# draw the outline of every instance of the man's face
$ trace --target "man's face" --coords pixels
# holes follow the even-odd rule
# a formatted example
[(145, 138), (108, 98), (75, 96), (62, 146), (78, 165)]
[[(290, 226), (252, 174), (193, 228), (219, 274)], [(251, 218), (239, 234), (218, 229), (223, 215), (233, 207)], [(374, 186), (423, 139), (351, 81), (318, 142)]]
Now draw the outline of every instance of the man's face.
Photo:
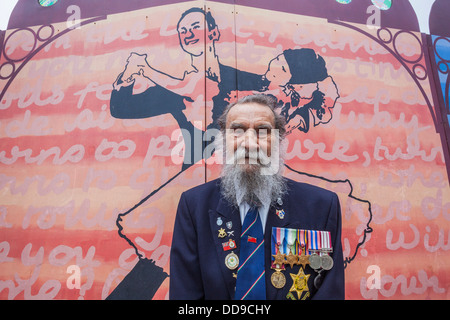
[(199, 12), (193, 12), (186, 15), (179, 23), (178, 29), (178, 33), (181, 45), (184, 51), (194, 56), (199, 56), (203, 54), (204, 50), (204, 27), (205, 23), (204, 21), (205, 17), (203, 13)]
[(227, 163), (231, 162), (238, 166), (241, 166), (242, 170), (249, 172), (258, 170), (263, 166), (271, 165), (270, 160), (272, 153), (272, 145), (274, 141), (278, 141), (275, 133), (275, 122), (274, 115), (269, 107), (256, 103), (235, 104), (229, 111), (226, 121), (226, 147)]

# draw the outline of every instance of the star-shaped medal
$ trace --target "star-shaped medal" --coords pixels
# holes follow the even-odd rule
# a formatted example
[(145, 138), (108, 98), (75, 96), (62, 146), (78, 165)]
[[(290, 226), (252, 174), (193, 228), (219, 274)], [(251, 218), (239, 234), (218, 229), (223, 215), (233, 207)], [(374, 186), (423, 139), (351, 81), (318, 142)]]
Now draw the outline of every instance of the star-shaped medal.
[(308, 292), (309, 290), (307, 283), (308, 279), (309, 279), (310, 275), (306, 275), (302, 267), (300, 267), (299, 272), (296, 274), (290, 274), (291, 278), (292, 278), (293, 284), (289, 291), (290, 292), (297, 292), (298, 299), (300, 299), (303, 293), (304, 292)]
[(273, 265), (277, 265), (281, 267), (283, 266), (286, 261), (285, 260), (286, 255), (285, 254), (281, 254), (279, 250), (276, 255), (272, 255), (275, 259), (273, 263)]
[(306, 266), (306, 265), (310, 263), (309, 260), (309, 256), (306, 256), (304, 253), (304, 249), (301, 254), (302, 255), (298, 255), (298, 259), (297, 263), (298, 265), (302, 265), (304, 269)]
[(294, 264), (296, 264), (298, 260), (298, 255), (291, 254), (293, 253), (291, 252), (290, 251), (289, 255), (286, 256), (286, 263), (290, 265), (291, 268), (293, 268)]

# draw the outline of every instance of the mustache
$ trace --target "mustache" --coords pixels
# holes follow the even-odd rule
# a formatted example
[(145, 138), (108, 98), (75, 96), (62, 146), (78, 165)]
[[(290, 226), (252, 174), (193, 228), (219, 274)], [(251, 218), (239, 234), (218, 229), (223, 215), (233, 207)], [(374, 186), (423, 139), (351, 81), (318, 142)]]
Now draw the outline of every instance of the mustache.
[(240, 147), (234, 152), (230, 155), (227, 155), (227, 164), (256, 164), (266, 166), (271, 163), (271, 157), (267, 155), (265, 151), (261, 149), (255, 150), (249, 150), (244, 147)]

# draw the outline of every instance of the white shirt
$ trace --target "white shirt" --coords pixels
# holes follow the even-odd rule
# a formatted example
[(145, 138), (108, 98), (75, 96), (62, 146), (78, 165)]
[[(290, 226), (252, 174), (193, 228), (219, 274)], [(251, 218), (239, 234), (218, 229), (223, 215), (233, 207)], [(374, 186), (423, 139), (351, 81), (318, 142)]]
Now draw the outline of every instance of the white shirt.
[[(246, 202), (243, 199), (244, 195), (240, 190), (240, 189), (236, 187), (236, 194), (237, 202), (239, 205), (240, 217), (241, 221), (241, 225), (243, 225), (244, 220), (247, 213), (251, 206)], [(263, 201), (262, 205), (258, 209), (262, 225), (263, 233), (263, 235), (265, 231), (265, 227), (269, 210), (271, 202), (271, 201), (268, 197), (263, 200)]]

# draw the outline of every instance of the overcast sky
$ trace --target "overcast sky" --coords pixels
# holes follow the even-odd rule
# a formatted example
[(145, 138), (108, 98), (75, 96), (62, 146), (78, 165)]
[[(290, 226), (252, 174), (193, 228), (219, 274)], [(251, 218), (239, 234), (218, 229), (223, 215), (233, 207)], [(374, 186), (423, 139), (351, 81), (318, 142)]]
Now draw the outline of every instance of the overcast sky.
[(19, 0), (0, 0), (0, 30), (6, 30), (9, 19), (9, 17), (14, 7), (18, 1)]
[[(419, 17), (419, 22), (422, 33), (429, 33), (428, 18), (431, 7), (435, 0), (409, 0), (415, 9), (416, 13)], [(0, 0), (0, 30), (6, 30), (8, 25), (9, 17), (12, 11), (18, 0)]]

